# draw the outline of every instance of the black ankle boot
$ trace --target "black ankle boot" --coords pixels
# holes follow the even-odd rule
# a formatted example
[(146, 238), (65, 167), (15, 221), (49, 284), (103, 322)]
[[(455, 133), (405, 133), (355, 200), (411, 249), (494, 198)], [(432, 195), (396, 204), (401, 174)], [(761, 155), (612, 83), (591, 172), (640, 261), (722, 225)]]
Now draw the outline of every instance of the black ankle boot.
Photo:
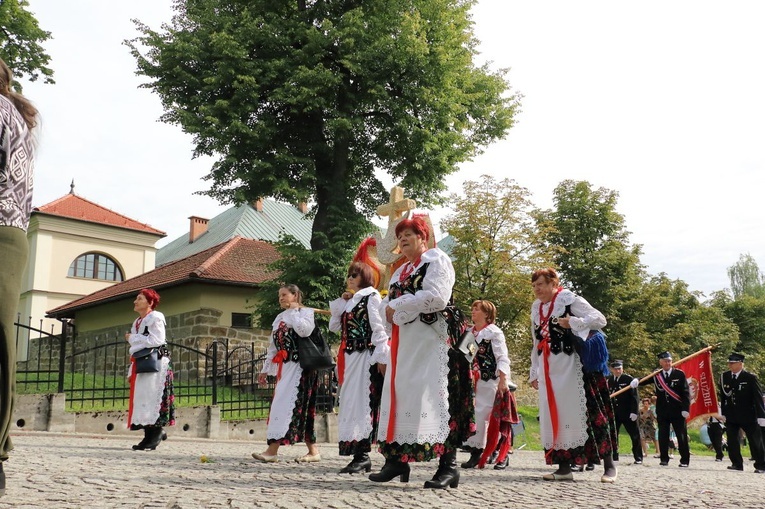
[(144, 436), (142, 440), (137, 444), (132, 446), (133, 451), (134, 450), (144, 450), (146, 445), (148, 441), (148, 428), (143, 428), (144, 434)]
[(339, 473), (351, 473), (349, 474), (359, 473), (363, 471), (367, 472), (371, 472), (371, 461), (368, 454), (365, 452), (361, 453), (356, 453), (352, 461), (345, 467)]
[(468, 461), (461, 464), (461, 468), (469, 469), (470, 468), (475, 468), (478, 464), (480, 460), (481, 456), (483, 452), (483, 449), (472, 448), (471, 455)]
[(506, 455), (504, 460), (495, 464), (493, 468), (496, 470), (504, 470), (509, 464), (509, 455)]
[(444, 489), (448, 486), (452, 488), (457, 488), (459, 483), (460, 475), (456, 461), (456, 452), (454, 450), (441, 456), (438, 469), (431, 480), (425, 482), (424, 488)]
[(161, 443), (162, 439), (162, 427), (151, 427), (147, 429), (147, 440), (144, 446), (143, 450), (155, 450), (157, 446)]
[(408, 482), (410, 473), (410, 468), (408, 464), (391, 458), (385, 460), (386, 461), (380, 472), (371, 474), (367, 477), (374, 482), (387, 482), (400, 475), (400, 482)]
[(499, 453), (498, 447), (491, 455), (487, 461), (487, 464), (493, 464), (497, 460)]

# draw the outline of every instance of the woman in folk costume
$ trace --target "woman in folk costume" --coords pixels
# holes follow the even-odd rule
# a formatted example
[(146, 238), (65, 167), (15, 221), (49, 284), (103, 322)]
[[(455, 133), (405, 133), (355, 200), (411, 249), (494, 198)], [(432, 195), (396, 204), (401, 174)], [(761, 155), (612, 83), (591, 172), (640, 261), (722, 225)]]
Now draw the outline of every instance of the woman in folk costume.
[(347, 289), (340, 298), (330, 302), (331, 317), (328, 329), (334, 332), (340, 332), (341, 339), (337, 369), (340, 386), (338, 424), (339, 455), (354, 457), (339, 473), (357, 473), (371, 470), (371, 461), (368, 454), (371, 450), (371, 444), (376, 441), (383, 379), (389, 354), (388, 337), (380, 311), (382, 299), (376, 288), (380, 282), (380, 271), (367, 254), (368, 248), (376, 243), (371, 237), (362, 243), (348, 270)]
[(540, 432), (547, 464), (558, 464), (558, 470), (542, 477), (546, 480), (573, 480), (571, 464), (595, 463), (603, 457), (604, 471), (601, 482), (613, 483), (618, 475), (611, 454), (617, 447), (614, 417), (605, 376), (600, 371), (585, 369), (577, 351), (577, 342), (593, 341), (593, 345), (597, 345), (599, 329), (606, 325), (606, 318), (584, 299), (559, 286), (559, 279), (555, 270), (548, 268), (535, 271), (532, 276), (532, 287), (536, 297), (531, 310), (533, 342), (530, 379), (531, 385), (539, 392)]
[(135, 361), (131, 361), (129, 378), (130, 382), (130, 394), (128, 418), (128, 425), (131, 430), (144, 429), (144, 438), (137, 444), (131, 447), (135, 450), (155, 450), (164, 437), (162, 427), (175, 424), (175, 413), (173, 383), (173, 374), (168, 350), (166, 345), (165, 318), (163, 314), (155, 309), (160, 300), (159, 294), (152, 289), (141, 289), (134, 301), (134, 310), (140, 315), (133, 323), (130, 331), (124, 335), (130, 345), (129, 350), (131, 355), (145, 348), (159, 348), (161, 356), (160, 371), (148, 373), (137, 373)]
[[(469, 460), (461, 464), (461, 468), (475, 468), (479, 462), (487, 442), (487, 432), (492, 411), (497, 393), (503, 394), (508, 391), (508, 382), (510, 375), (510, 362), (504, 334), (494, 323), (496, 319), (496, 306), (488, 300), (475, 300), (471, 307), (471, 314), (473, 325), (472, 332), (475, 337), (478, 348), (474, 361), (474, 372), (480, 373), (475, 388), (475, 411), (476, 433), (464, 443), (471, 448), (471, 455)], [(505, 455), (503, 463), (508, 462)]]
[(297, 462), (319, 462), (321, 458), (316, 442), (314, 423), (318, 382), (318, 374), (315, 370), (305, 371), (300, 366), (297, 342), (299, 338), (308, 337), (315, 329), (313, 309), (301, 306), (302, 293), (296, 285), (291, 284), (280, 287), (278, 294), (280, 307), (284, 309), (275, 319), (272, 326), (272, 341), (269, 345), (266, 360), (258, 379), (258, 383), (265, 386), (268, 374), (277, 377), (267, 425), (267, 450), (261, 453), (252, 453), (253, 458), (266, 463), (278, 462), (278, 451), (280, 446), (305, 441), (309, 453), (296, 459)]
[(382, 470), (369, 476), (371, 481), (386, 482), (398, 476), (402, 482), (408, 482), (410, 471), (409, 462), (425, 461), (441, 456), (434, 478), (424, 483), (426, 488), (456, 488), (459, 483), (459, 472), (456, 467), (456, 450), (474, 431), (471, 382), (469, 376), (469, 365), (462, 359), (464, 370), (459, 369), (460, 354), (449, 348), (449, 328), (443, 312), (449, 302), (455, 277), (451, 261), (447, 255), (437, 248), (428, 249), (429, 228), (421, 216), (400, 221), (395, 229), (399, 248), (407, 261), (392, 274), (388, 295), (382, 302), (386, 321), (391, 327), (391, 356), (383, 385), (378, 439), (379, 451), (387, 458)]

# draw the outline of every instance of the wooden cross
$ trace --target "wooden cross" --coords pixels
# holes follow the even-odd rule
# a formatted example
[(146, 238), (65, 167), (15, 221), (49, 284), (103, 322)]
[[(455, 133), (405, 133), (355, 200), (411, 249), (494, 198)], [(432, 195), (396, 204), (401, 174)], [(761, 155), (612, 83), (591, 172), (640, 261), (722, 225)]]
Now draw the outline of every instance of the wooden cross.
[(390, 226), (393, 223), (403, 215), (403, 213), (416, 208), (416, 201), (408, 198), (404, 198), (404, 188), (395, 185), (390, 192), (390, 200), (388, 204), (382, 205), (377, 207), (377, 214), (383, 217), (388, 217)]

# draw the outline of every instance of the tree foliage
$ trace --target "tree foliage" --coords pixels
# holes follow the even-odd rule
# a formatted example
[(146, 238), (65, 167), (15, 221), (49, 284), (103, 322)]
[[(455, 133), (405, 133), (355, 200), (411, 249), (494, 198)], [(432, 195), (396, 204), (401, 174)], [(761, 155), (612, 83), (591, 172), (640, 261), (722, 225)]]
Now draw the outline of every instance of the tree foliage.
[(595, 307), (607, 315), (611, 314), (617, 301), (634, 291), (644, 275), (644, 268), (640, 262), (641, 245), (630, 245), (624, 217), (615, 210), (619, 193), (603, 188), (594, 189), (587, 181), (564, 180), (555, 188), (553, 197), (554, 209), (542, 212), (538, 217), (540, 227), (553, 227), (548, 241), (551, 247), (557, 247), (554, 257), (555, 264), (560, 268), (562, 280), (572, 291), (583, 296)]
[(747, 296), (759, 298), (765, 297), (765, 278), (754, 258), (749, 254), (741, 254), (739, 260), (727, 270), (731, 285), (731, 291), (736, 299)]
[(514, 371), (521, 371), (528, 367), (530, 343), (529, 330), (529, 309), (532, 299), (529, 275), (534, 268), (551, 264), (550, 257), (539, 249), (547, 232), (537, 229), (532, 216), (532, 204), (527, 190), (510, 179), (497, 180), (488, 175), (483, 175), (480, 180), (464, 182), (462, 194), (452, 194), (449, 200), (454, 213), (441, 221), (441, 228), (453, 237), (454, 243), (451, 254), (456, 274), (454, 297), (459, 306), (468, 311), (473, 300), (486, 299), (497, 305), (498, 314), (497, 325), (501, 327), (507, 339)]
[(14, 72), (14, 87), (19, 93), (22, 89), (17, 79), (26, 79), (30, 81), (35, 81), (42, 75), (45, 83), (53, 84), (53, 70), (49, 68), (50, 58), (44, 50), (42, 44), (51, 38), (51, 33), (41, 29), (36, 18), (28, 9), (29, 5), (28, 0), (1, 0), (0, 5), (0, 56)]
[(509, 91), (503, 72), (473, 65), (476, 45), (469, 13), (473, 0), (387, 0), (381, 3), (356, 0), (250, 0), (188, 0), (175, 3), (176, 16), (158, 32), (136, 21), (140, 36), (128, 43), (137, 61), (138, 73), (151, 79), (145, 86), (158, 93), (164, 107), (163, 121), (178, 124), (194, 137), (196, 155), (209, 155), (217, 158), (207, 178), (212, 182), (208, 194), (222, 201), (242, 202), (268, 196), (293, 203), (315, 199), (312, 249), (319, 250), (335, 244), (330, 225), (369, 216), (388, 196), (376, 172), (381, 170), (423, 203), (431, 203), (444, 188), (443, 178), (493, 140), (503, 137), (512, 124), (519, 97)]

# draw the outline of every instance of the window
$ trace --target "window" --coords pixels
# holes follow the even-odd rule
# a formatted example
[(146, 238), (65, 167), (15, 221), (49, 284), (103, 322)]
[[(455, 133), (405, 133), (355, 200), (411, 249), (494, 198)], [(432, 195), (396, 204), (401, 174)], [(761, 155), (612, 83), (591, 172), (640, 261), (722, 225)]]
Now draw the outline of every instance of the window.
[(123, 275), (121, 269), (114, 260), (103, 254), (95, 253), (86, 253), (74, 260), (70, 266), (68, 272), (68, 277), (77, 277), (111, 281), (123, 281)]
[(232, 328), (251, 328), (251, 314), (247, 313), (232, 313), (231, 318)]

